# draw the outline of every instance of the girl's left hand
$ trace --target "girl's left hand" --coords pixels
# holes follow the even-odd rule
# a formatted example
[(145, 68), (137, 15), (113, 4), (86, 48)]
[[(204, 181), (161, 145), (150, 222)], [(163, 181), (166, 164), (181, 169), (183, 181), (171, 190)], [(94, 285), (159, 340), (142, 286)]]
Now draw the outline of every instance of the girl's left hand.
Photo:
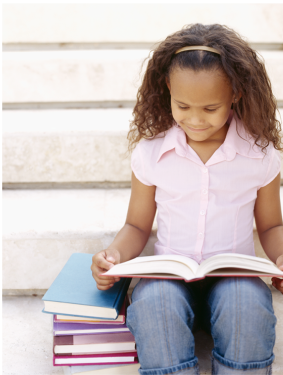
[[(283, 279), (278, 278), (274, 277), (270, 280), (272, 280), (272, 285), (277, 289), (283, 294)], [(283, 255), (282, 255), (278, 257), (276, 261), (276, 264), (279, 269), (283, 271)]]

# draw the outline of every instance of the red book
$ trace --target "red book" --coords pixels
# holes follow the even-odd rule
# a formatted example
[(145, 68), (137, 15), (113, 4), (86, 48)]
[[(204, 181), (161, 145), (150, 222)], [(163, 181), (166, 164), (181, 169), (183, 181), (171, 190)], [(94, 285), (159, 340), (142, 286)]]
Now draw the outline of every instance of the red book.
[(83, 355), (53, 355), (53, 366), (63, 366), (84, 365), (102, 365), (109, 364), (113, 365), (118, 364), (129, 364), (138, 363), (137, 352), (133, 351), (134, 352), (120, 353), (95, 354)]

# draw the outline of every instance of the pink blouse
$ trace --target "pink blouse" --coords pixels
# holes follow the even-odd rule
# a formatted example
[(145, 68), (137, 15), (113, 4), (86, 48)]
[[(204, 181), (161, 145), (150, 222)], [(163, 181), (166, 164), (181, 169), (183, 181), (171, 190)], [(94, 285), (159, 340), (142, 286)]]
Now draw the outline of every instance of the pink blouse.
[[(145, 185), (156, 186), (157, 222), (158, 229), (157, 234), (158, 240), (155, 245), (155, 254), (180, 254), (194, 259), (199, 263), (213, 255), (223, 253), (238, 253), (255, 256), (253, 238), (253, 212), (258, 189), (270, 183), (280, 172), (280, 156), (279, 151), (275, 150), (272, 142), (267, 148), (265, 157), (259, 147), (254, 144), (254, 140), (245, 131), (242, 122), (234, 117), (231, 122), (224, 142), (214, 153), (208, 161), (204, 164), (194, 150), (187, 144), (185, 133), (181, 127), (174, 126), (164, 133), (151, 140), (145, 140), (139, 143), (132, 154), (132, 169), (136, 177)], [(239, 135), (236, 130), (236, 121)]]

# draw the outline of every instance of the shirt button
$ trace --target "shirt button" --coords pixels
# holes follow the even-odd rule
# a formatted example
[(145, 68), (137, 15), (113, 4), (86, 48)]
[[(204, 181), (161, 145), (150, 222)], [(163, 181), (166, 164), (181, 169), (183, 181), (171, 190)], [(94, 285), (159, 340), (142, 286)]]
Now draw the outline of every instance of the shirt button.
[(207, 194), (207, 190), (205, 189), (203, 189), (202, 192), (203, 194)]
[(203, 233), (199, 233), (199, 236), (202, 237), (203, 235)]
[(201, 215), (205, 215), (205, 211), (203, 210), (201, 210), (200, 213)]
[(202, 173), (207, 173), (209, 171), (206, 169), (201, 170), (204, 172)]

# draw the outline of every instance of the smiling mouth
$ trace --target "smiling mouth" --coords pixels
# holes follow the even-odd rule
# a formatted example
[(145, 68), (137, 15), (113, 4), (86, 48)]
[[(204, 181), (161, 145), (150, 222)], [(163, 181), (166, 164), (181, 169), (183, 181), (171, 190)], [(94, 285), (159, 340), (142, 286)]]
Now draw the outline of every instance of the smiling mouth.
[(204, 128), (202, 129), (198, 128), (194, 128), (187, 126), (190, 130), (197, 131), (203, 131), (208, 129), (209, 128)]

